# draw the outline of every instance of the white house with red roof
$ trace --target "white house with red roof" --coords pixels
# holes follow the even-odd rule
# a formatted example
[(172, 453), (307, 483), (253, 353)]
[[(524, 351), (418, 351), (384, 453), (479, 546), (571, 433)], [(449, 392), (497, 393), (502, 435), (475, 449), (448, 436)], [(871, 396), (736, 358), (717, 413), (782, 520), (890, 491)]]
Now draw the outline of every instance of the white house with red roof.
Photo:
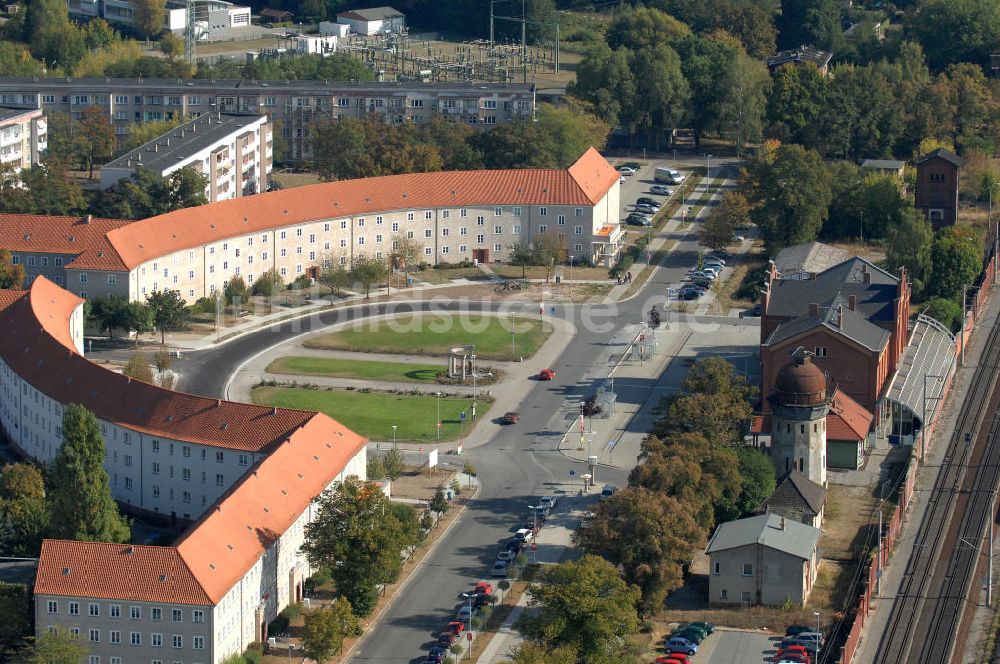
[(173, 546), (162, 547), (48, 540), (43, 544), (34, 591), (36, 631), (65, 626), (86, 640), (92, 662), (168, 661), (201, 664), (218, 662), (266, 636), (266, 626), (287, 604), (301, 599), (302, 584), (312, 571), (299, 550), (318, 495), (347, 476), (366, 477), (365, 440), (324, 414), (249, 405), (174, 392), (128, 378), (87, 361), (82, 355), (83, 301), (39, 275), (27, 291), (0, 291), (0, 424), (7, 439), (25, 455), (40, 461), (51, 461), (61, 443), (61, 419), (65, 405), (78, 402), (96, 414), (106, 446), (106, 466), (113, 494), (124, 510), (192, 524)]
[[(78, 256), (59, 260), (66, 274), (45, 274), (57, 282), (62, 278), (67, 289), (85, 298), (113, 291), (141, 300), (154, 290), (177, 290), (189, 303), (221, 290), (230, 279), (240, 275), (248, 284), (267, 270), (274, 269), (289, 283), (327, 259), (346, 265), (361, 254), (387, 259), (393, 249), (393, 237), (403, 234), (423, 245), (423, 261), (433, 264), (474, 260), (485, 263), (507, 260), (514, 243), (534, 243), (540, 235), (555, 235), (576, 261), (611, 267), (619, 259), (625, 240), (619, 217), (619, 174), (596, 150), (590, 149), (567, 169), (525, 169), (435, 172), (378, 177), (319, 184), (184, 209), (136, 222), (36, 217), (21, 215), (0, 216), (0, 235), (27, 238), (10, 246), (17, 261), (41, 260), (42, 253), (80, 249)], [(105, 229), (99, 234), (81, 232), (83, 225)]]

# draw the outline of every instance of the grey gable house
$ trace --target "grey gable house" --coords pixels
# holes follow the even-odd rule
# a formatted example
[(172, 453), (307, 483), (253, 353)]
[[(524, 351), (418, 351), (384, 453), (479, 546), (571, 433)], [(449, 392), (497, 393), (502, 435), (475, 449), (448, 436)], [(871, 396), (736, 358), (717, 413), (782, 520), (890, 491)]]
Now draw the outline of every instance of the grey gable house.
[(821, 530), (775, 514), (765, 514), (720, 524), (705, 550), (710, 557), (709, 602), (714, 605), (779, 605), (788, 602), (802, 606), (807, 600), (815, 582), (819, 560), (818, 545)]

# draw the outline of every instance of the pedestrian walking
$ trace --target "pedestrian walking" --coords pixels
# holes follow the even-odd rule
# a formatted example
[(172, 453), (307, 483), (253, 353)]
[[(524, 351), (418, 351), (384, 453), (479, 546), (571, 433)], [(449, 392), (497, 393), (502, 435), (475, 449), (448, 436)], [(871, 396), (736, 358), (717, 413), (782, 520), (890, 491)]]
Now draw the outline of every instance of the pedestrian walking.
[(617, 284), (620, 285), (622, 284), (622, 278), (620, 274), (618, 275), (617, 276)]

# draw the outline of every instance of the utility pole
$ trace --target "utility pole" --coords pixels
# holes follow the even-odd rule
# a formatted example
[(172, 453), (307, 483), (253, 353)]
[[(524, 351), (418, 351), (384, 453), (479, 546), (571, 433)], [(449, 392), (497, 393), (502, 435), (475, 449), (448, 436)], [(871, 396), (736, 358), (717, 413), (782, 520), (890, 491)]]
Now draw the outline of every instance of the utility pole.
[(961, 310), (962, 314), (961, 327), (961, 341), (960, 368), (965, 366), (966, 326), (966, 321), (966, 304), (967, 284), (963, 283), (961, 293)]
[(526, 0), (522, 0), (522, 13), (521, 24), (522, 28), (521, 33), (521, 62), (523, 70), (523, 82), (527, 84), (527, 64), (526, 59), (527, 55), (526, 44)]

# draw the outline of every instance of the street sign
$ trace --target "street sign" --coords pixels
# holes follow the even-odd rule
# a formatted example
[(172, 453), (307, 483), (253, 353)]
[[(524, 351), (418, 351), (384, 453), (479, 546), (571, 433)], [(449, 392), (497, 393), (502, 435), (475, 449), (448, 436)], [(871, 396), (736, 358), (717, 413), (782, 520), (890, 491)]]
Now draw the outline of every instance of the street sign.
[(430, 450), (428, 457), (428, 468), (433, 468), (438, 465), (438, 449), (437, 448)]
[(538, 550), (537, 549), (537, 543), (533, 541), (531, 544), (531, 547), (532, 551)]
[(462, 411), (460, 414), (460, 418), (463, 423), (466, 419), (466, 415), (465, 411)]
[(575, 474), (575, 470), (571, 469), (569, 471), (570, 476), (574, 476)]
[(470, 643), (473, 639), (473, 635), (471, 631), (468, 631), (467, 633), (466, 631), (467, 639)]

